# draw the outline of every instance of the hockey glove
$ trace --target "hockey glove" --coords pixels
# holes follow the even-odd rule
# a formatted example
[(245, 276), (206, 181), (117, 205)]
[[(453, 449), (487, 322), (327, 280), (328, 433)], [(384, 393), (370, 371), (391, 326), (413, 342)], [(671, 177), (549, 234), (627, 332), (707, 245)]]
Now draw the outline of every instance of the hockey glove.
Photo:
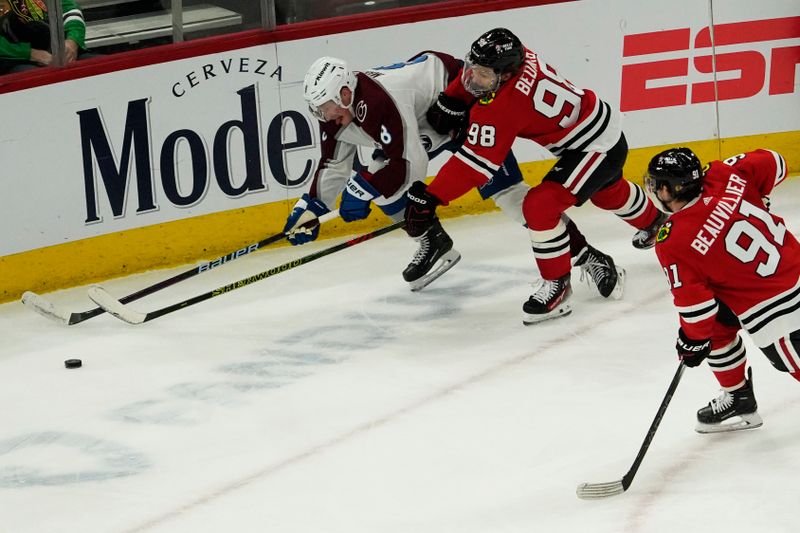
[(371, 200), (380, 195), (380, 194), (366, 178), (357, 172), (348, 181), (343, 191), (339, 210), (341, 218), (346, 222), (350, 222), (363, 219), (367, 217), (371, 211), (370, 206)]
[(421, 181), (415, 181), (407, 192), (407, 198), (404, 215), (407, 233), (412, 237), (417, 237), (423, 235), (434, 223), (436, 219), (435, 211), (437, 206), (443, 203), (438, 198), (427, 192), (427, 187), (425, 183)]
[(710, 354), (711, 348), (711, 339), (696, 340), (688, 338), (680, 327), (677, 338), (676, 349), (680, 360), (688, 367), (696, 367)]
[(287, 240), (293, 245), (301, 245), (312, 241), (316, 239), (319, 233), (320, 224), (316, 224), (311, 227), (303, 227), (304, 224), (329, 212), (330, 211), (324, 203), (317, 198), (312, 198), (307, 194), (303, 194), (301, 198), (297, 201), (288, 218), (283, 230), (287, 235)]
[(452, 138), (457, 138), (464, 129), (466, 129), (468, 118), (469, 105), (461, 100), (449, 96), (442, 92), (438, 96), (437, 101), (430, 107), (426, 113), (426, 118), (433, 129), (438, 133), (445, 135), (452, 133)]

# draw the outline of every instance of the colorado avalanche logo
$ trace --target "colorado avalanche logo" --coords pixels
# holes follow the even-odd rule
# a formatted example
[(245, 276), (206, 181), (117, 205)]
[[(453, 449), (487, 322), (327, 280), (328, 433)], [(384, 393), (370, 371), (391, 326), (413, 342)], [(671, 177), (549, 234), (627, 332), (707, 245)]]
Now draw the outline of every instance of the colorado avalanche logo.
[(367, 114), (367, 104), (362, 100), (356, 105), (355, 112), (356, 119), (360, 122), (364, 121)]

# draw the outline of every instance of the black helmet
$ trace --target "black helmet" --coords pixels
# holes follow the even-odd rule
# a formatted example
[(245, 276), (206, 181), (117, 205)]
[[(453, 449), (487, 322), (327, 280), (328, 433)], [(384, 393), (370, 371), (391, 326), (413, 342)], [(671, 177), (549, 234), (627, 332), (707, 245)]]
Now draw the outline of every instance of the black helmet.
[(467, 59), (473, 64), (492, 68), (498, 74), (510, 72), (514, 73), (522, 66), (525, 56), (524, 48), (519, 38), (506, 28), (495, 28), (481, 35), (471, 46)]
[(671, 196), (677, 200), (688, 201), (699, 195), (701, 191), (701, 182), (703, 174), (700, 160), (690, 148), (681, 147), (666, 150), (653, 157), (649, 163), (645, 179), (646, 190), (653, 197), (658, 199), (656, 192), (663, 187), (666, 187)]

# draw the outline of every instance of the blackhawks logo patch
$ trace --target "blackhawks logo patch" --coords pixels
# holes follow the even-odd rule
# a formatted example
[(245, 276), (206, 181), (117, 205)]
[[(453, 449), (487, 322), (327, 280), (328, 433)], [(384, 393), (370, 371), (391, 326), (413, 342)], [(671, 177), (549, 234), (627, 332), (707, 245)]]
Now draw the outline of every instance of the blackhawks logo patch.
[(671, 231), (672, 221), (668, 221), (659, 228), (656, 238), (656, 243), (660, 243), (666, 240), (669, 236)]
[(493, 92), (486, 96), (485, 96), (478, 101), (479, 105), (488, 105), (492, 103), (496, 95), (497, 94)]

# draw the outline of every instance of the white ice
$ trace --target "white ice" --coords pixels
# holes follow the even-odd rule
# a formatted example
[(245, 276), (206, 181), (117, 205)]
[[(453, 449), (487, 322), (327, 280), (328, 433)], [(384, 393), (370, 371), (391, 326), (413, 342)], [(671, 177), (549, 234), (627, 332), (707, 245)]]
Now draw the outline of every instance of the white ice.
[[(687, 370), (632, 486), (622, 495), (599, 501), (580, 501), (574, 493), (578, 483), (616, 481), (629, 469), (676, 368), (674, 341), (678, 321), (653, 251), (637, 251), (630, 246), (631, 229), (611, 215), (589, 206), (569, 211), (595, 246), (613, 255), (628, 272), (627, 291), (622, 301), (605, 301), (574, 272), (573, 315), (525, 328), (520, 313), (536, 275), (526, 233), (498, 213), (444, 221), (464, 259), (424, 292), (410, 293), (399, 275), (416, 247), (400, 230), (136, 327), (106, 315), (69, 327), (50, 322), (15, 302), (0, 308), (0, 532), (131, 533), (135, 532), (482, 533), (522, 532), (573, 533), (785, 533), (797, 531), (800, 461), (800, 384), (771, 368), (765, 357), (748, 343), (763, 428), (729, 434), (703, 436), (694, 432), (695, 411), (720, 392), (707, 366)], [(298, 248), (287, 247), (248, 256), (129, 305), (145, 312), (197, 295), (334, 243), (329, 240)], [(800, 230), (800, 183), (789, 182), (773, 196), (773, 210), (786, 216), (789, 229)], [(103, 286), (118, 298), (190, 267), (106, 281)], [(45, 295), (59, 305), (75, 311), (92, 308), (84, 286)], [(82, 369), (65, 370), (64, 359), (82, 358)]]

